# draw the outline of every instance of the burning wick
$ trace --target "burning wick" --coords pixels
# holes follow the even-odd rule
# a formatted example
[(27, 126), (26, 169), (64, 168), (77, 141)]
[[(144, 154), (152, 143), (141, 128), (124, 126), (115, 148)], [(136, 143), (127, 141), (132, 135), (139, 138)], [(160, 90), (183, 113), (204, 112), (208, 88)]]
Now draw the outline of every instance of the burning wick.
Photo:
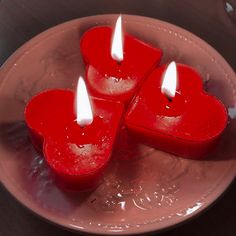
[(177, 67), (175, 62), (171, 62), (168, 66), (165, 72), (162, 83), (161, 87), (161, 91), (167, 98), (169, 102), (172, 102), (173, 98), (175, 97), (177, 84)]
[(123, 51), (123, 43), (122, 26), (122, 19), (121, 14), (117, 19), (113, 36), (111, 51), (111, 57), (115, 60), (116, 60), (119, 65), (120, 65), (124, 58)]
[(90, 102), (89, 96), (87, 90), (86, 85), (83, 78), (80, 76), (78, 80), (76, 95), (76, 121), (79, 126), (84, 127), (91, 124), (93, 121), (93, 115), (92, 108)]

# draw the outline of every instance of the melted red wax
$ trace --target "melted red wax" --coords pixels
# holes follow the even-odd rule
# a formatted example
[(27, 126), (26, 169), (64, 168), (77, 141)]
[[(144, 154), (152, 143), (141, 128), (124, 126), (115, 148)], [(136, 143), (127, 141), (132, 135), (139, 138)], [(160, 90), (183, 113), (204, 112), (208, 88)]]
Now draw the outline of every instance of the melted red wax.
[(119, 65), (111, 56), (112, 28), (108, 27), (96, 27), (85, 32), (81, 40), (81, 50), (85, 63), (87, 66), (86, 74), (87, 84), (92, 95), (99, 97), (103, 97), (126, 103), (129, 103), (140, 84), (154, 67), (159, 64), (162, 55), (162, 51), (143, 42), (130, 35), (125, 34), (124, 39), (124, 59)]
[(37, 149), (42, 151), (48, 164), (52, 169), (58, 183), (64, 187), (71, 190), (85, 190), (96, 186), (102, 174), (102, 172), (109, 160), (116, 134), (119, 125), (123, 110), (123, 106), (119, 103), (106, 101), (101, 99), (92, 98), (94, 119), (92, 124), (86, 127), (80, 127), (76, 121), (74, 101), (74, 92), (67, 90), (51, 90), (42, 93), (34, 97), (27, 106), (25, 112), (26, 122), (31, 132), (33, 142)]
[(214, 97), (205, 93), (202, 86), (202, 80), (196, 72), (188, 66), (182, 65), (178, 65), (178, 84), (176, 97), (169, 101), (166, 96), (161, 93), (161, 87), (162, 79), (166, 66), (157, 69), (147, 78), (138, 94), (131, 105), (126, 115), (126, 124), (131, 132), (142, 139), (143, 142), (150, 144), (157, 148), (180, 156), (192, 158), (202, 157), (210, 152), (217, 144), (218, 139), (227, 125), (227, 114), (224, 105)]

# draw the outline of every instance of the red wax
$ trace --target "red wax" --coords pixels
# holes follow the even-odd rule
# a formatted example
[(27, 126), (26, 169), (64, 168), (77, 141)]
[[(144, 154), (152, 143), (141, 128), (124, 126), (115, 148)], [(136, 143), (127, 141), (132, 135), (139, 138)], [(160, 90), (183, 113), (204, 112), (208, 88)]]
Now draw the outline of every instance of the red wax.
[(141, 89), (133, 101), (129, 108), (125, 118), (125, 122), (130, 132), (132, 133), (142, 141), (164, 151), (188, 158), (199, 158), (205, 156), (215, 148), (221, 135), (227, 124), (227, 114), (224, 105), (216, 98), (206, 93), (203, 89), (202, 81), (198, 73), (188, 66), (177, 64), (178, 74), (178, 84), (176, 96), (170, 101), (161, 92), (161, 85), (164, 71), (166, 70), (166, 66), (156, 69), (147, 79), (144, 83)]
[(120, 64), (111, 57), (111, 50), (113, 29), (109, 27), (97, 27), (87, 31), (83, 36), (81, 40), (81, 50), (86, 66), (86, 83), (91, 94), (97, 97), (101, 97), (118, 101), (122, 101), (127, 105), (142, 81), (157, 64), (159, 64), (162, 54), (161, 50), (153, 47), (141, 41), (130, 35), (125, 34), (124, 39), (124, 59)]
[(25, 111), (25, 120), (31, 132), (32, 142), (37, 149), (42, 151), (47, 162), (55, 175), (57, 184), (68, 190), (86, 190), (96, 187), (102, 175), (104, 169), (109, 160), (116, 134), (121, 118), (123, 110), (123, 104), (96, 98), (91, 98), (94, 117), (92, 124), (82, 128), (77, 124), (74, 109), (74, 93), (69, 90), (50, 90), (35, 96), (28, 104)]

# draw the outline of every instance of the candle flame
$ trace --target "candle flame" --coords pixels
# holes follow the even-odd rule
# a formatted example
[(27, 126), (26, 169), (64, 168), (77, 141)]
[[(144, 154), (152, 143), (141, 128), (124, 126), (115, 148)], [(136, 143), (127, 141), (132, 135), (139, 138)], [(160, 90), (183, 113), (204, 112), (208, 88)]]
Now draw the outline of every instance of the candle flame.
[(122, 19), (121, 14), (117, 19), (113, 36), (111, 51), (111, 54), (112, 58), (118, 62), (124, 61), (123, 60), (124, 57), (123, 52), (123, 43), (122, 26)]
[(161, 87), (161, 92), (166, 95), (169, 99), (171, 99), (176, 96), (175, 95), (177, 86), (177, 67), (175, 62), (173, 60), (168, 66), (165, 72)]
[(77, 124), (81, 126), (82, 127), (89, 125), (93, 122), (93, 115), (92, 108), (90, 102), (89, 96), (87, 90), (86, 85), (83, 78), (80, 76), (78, 80), (76, 96), (76, 110), (77, 116), (76, 118)]

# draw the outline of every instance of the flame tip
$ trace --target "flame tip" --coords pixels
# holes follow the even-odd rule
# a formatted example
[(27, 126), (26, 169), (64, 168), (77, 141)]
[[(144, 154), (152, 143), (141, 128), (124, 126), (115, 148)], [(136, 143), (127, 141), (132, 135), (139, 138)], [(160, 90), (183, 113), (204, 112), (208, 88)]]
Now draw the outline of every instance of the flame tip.
[(177, 84), (177, 66), (175, 61), (172, 61), (167, 67), (165, 72), (164, 74), (163, 81), (161, 87), (161, 92), (167, 96), (167, 98), (171, 98), (175, 97)]
[(112, 58), (118, 62), (124, 61), (123, 60), (124, 57), (123, 52), (123, 43), (122, 26), (122, 18), (121, 13), (117, 19), (114, 31), (113, 39), (112, 41), (111, 54)]
[(93, 121), (93, 115), (92, 108), (90, 102), (89, 95), (87, 91), (86, 85), (83, 77), (81, 76), (79, 76), (77, 87), (76, 98), (76, 120), (77, 124), (83, 127), (87, 125), (90, 125)]

